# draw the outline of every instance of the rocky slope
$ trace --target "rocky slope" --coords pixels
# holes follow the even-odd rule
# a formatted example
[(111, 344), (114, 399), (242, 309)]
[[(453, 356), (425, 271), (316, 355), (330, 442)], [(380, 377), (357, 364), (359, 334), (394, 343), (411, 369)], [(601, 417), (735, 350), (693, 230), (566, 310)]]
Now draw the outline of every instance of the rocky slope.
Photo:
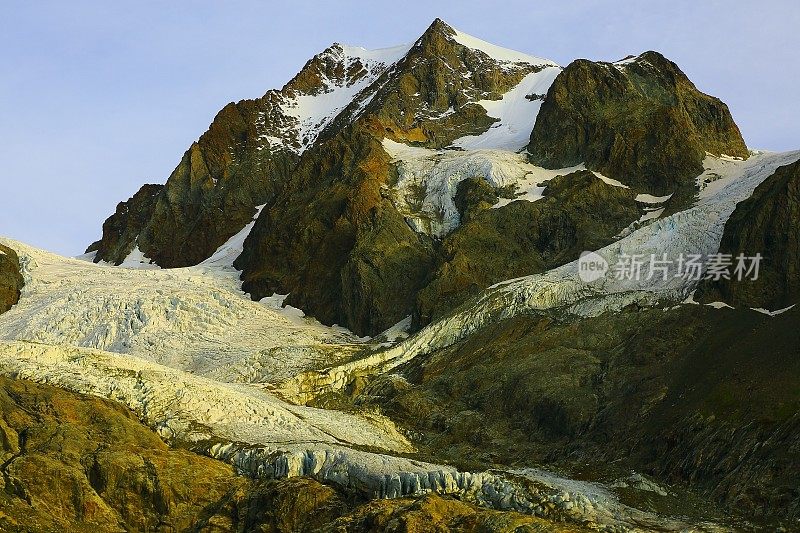
[(86, 253), (95, 252), (97, 260), (104, 260), (116, 265), (121, 264), (131, 253), (137, 245), (138, 236), (152, 217), (158, 196), (164, 187), (157, 184), (145, 184), (128, 201), (118, 203), (115, 213), (104, 222), (102, 238), (88, 247)]
[(512, 512), (496, 512), (432, 495), (416, 499), (367, 502), (307, 478), (259, 481), (237, 476), (229, 465), (177, 448), (168, 448), (159, 437), (138, 422), (134, 414), (111, 401), (70, 393), (50, 386), (0, 377), (0, 454), (2, 475), (0, 497), (0, 529), (10, 532), (75, 531), (98, 532), (147, 531), (275, 531), (424, 531), (457, 529), (461, 531), (515, 531), (522, 527), (541, 532), (576, 531), (541, 519)]
[[(373, 56), (368, 51), (336, 44), (330, 47), (308, 62), (300, 72), (279, 91), (271, 90), (260, 98), (228, 104), (218, 113), (208, 130), (186, 152), (158, 195), (143, 227), (131, 227), (126, 231), (121, 248), (130, 250), (136, 242), (144, 254), (163, 267), (178, 267), (196, 264), (212, 255), (216, 249), (251, 220), (258, 206), (270, 202), (297, 161), (298, 154), (314, 141), (321, 130), (354, 95), (378, 76), (398, 52), (391, 50), (386, 54)], [(125, 258), (113, 249), (108, 237), (103, 236), (96, 259), (119, 263)]]
[[(751, 197), (740, 203), (726, 224), (720, 247), (720, 253), (731, 254), (731, 279), (723, 278), (705, 283), (698, 292), (698, 299), (706, 301), (724, 301), (734, 306), (743, 306), (774, 310), (785, 308), (800, 302), (800, 231), (797, 224), (800, 219), (800, 163), (796, 162), (780, 168), (757, 188)], [(753, 279), (756, 274), (743, 275), (741, 281), (734, 273), (738, 262), (737, 257), (742, 254), (746, 257), (763, 256), (758, 269), (757, 279)], [(751, 265), (747, 262), (744, 274)]]
[(393, 171), (381, 141), (411, 142), (433, 148), (442, 147), (467, 134), (481, 132), (493, 123), (477, 100), (499, 98), (530, 74), (540, 73), (553, 63), (530, 57), (517, 61), (499, 60), (459, 42), (457, 31), (437, 20), (399, 61), (364, 93), (365, 104), (357, 100), (332, 124), (342, 129), (328, 128), (318, 143), (305, 152), (273, 206), (268, 206), (261, 214), (236, 265), (243, 270), (244, 289), (258, 298), (275, 292), (291, 294), (286, 302), (309, 311), (323, 322), (342, 324), (360, 334), (376, 334), (411, 314), (416, 293), (422, 287), (434, 260), (433, 242), (425, 235), (411, 230), (387, 193)]
[(14, 250), (4, 245), (0, 244), (0, 313), (4, 313), (19, 301), (21, 288), (23, 287), (24, 283), (20, 270), (19, 258)]
[[(496, 281), (528, 273), (536, 260), (519, 258), (494, 265), (492, 275), (464, 269), (467, 262), (493, 253), (498, 241), (477, 236), (475, 223), (457, 236), (462, 216), (454, 205), (460, 181), (483, 178), (500, 195), (536, 200), (526, 179), (542, 170), (514, 152), (527, 148), (533, 162), (567, 174), (581, 163), (641, 193), (672, 194), (670, 210), (686, 205), (696, 191), (693, 184), (706, 153), (747, 157), (747, 150), (725, 104), (698, 91), (677, 66), (653, 51), (616, 64), (575, 61), (564, 70), (548, 60), (503, 49), (457, 31), (438, 18), (413, 45), (373, 51), (335, 45), (314, 58), (280, 91), (271, 91), (260, 99), (228, 105), (185, 157), (157, 196), (149, 221), (141, 228), (116, 229), (101, 240), (96, 258), (121, 263), (114, 235), (123, 234), (121, 250), (132, 250), (135, 242), (143, 255), (166, 268), (202, 262), (249, 222), (258, 207), (264, 205), (235, 265), (243, 272), (244, 289), (257, 299), (276, 293), (289, 295), (286, 303), (303, 309), (324, 323), (343, 325), (361, 335), (374, 335), (413, 314), (417, 328)], [(515, 217), (506, 217), (505, 253), (529, 255), (530, 239)], [(584, 243), (578, 241), (534, 268), (533, 272), (575, 259)], [(570, 219), (568, 231), (584, 234), (596, 231), (586, 216)], [(563, 218), (563, 210), (535, 207), (551, 220)], [(640, 218), (630, 210), (624, 225), (613, 225), (617, 232)], [(119, 226), (118, 215), (108, 225)]]
[(480, 204), (465, 207), (466, 222), (442, 240), (440, 259), (430, 283), (419, 292), (415, 317), (417, 325), (425, 325), (439, 318), (485, 288), (503, 280), (545, 271), (572, 260), (584, 250), (598, 249), (612, 241), (614, 237), (640, 217), (640, 209), (631, 190), (609, 185), (588, 171), (579, 171), (551, 179), (543, 192), (543, 199), (535, 202), (516, 201), (495, 209), (480, 209)]
[[(582, 465), (577, 468), (600, 473), (610, 481), (632, 469), (700, 490), (729, 507), (754, 517), (778, 513), (793, 521), (800, 516), (794, 473), (800, 465), (798, 433), (800, 398), (796, 384), (800, 378), (798, 312), (790, 311), (773, 318), (750, 310), (716, 310), (708, 306), (686, 305), (674, 310), (637, 309), (576, 321), (546, 313), (489, 324), (458, 343), (407, 363), (363, 386), (353, 400), (359, 404), (379, 403), (392, 418), (412, 429), (421, 447), (456, 461), (474, 460), (523, 466), (535, 462), (556, 465)], [(655, 500), (669, 506), (678, 503), (665, 495)]]

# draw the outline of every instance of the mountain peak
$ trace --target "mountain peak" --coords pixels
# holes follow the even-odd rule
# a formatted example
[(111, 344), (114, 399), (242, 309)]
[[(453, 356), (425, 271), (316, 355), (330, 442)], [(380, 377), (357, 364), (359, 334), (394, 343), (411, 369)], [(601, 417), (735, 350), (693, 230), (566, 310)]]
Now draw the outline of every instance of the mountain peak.
[(473, 36), (455, 28), (439, 18), (433, 21), (416, 43), (424, 46), (425, 42), (439, 42), (443, 39), (481, 53), (500, 63), (521, 63), (545, 66), (559, 66), (552, 61), (540, 57), (499, 46)]
[(454, 33), (456, 30), (442, 19), (437, 17), (429, 26), (424, 33), (426, 34), (431, 33), (438, 33), (450, 35)]

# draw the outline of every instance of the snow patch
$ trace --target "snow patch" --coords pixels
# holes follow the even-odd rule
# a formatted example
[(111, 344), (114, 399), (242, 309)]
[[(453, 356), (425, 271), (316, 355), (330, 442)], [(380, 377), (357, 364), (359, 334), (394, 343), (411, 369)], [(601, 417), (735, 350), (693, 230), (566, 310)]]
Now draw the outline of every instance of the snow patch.
[(624, 184), (617, 180), (608, 177), (596, 171), (592, 171), (593, 174), (605, 183), (612, 186), (627, 189), (631, 188), (629, 186)]
[(543, 101), (536, 96), (546, 94), (556, 77), (561, 71), (560, 67), (552, 66), (529, 74), (515, 87), (508, 92), (499, 100), (482, 100), (478, 102), (486, 111), (488, 116), (498, 119), (488, 130), (478, 135), (465, 136), (454, 141), (453, 146), (469, 150), (480, 149), (501, 149), (516, 152), (526, 147), (530, 140), (530, 136)]
[(137, 243), (130, 253), (122, 262), (118, 267), (132, 269), (160, 269), (161, 267), (153, 262), (150, 258), (146, 257), (144, 253), (139, 248)]
[(776, 316), (781, 314), (790, 310), (796, 306), (796, 303), (789, 306), (781, 309), (771, 311), (764, 308), (751, 308), (751, 310), (756, 311), (769, 316)]
[(663, 203), (667, 201), (671, 198), (673, 194), (662, 196), (655, 196), (648, 194), (637, 194), (635, 199), (637, 202), (651, 204), (659, 204)]
[(210, 257), (199, 264), (198, 266), (226, 270), (233, 270), (233, 263), (238, 256), (242, 254), (244, 242), (254, 226), (257, 219), (266, 204), (256, 206), (256, 212), (251, 220), (248, 224), (219, 247)]
[(498, 46), (467, 34), (456, 29), (454, 29), (453, 39), (460, 44), (468, 48), (481, 51), (493, 59), (500, 62), (515, 63), (525, 63), (533, 65), (552, 66), (557, 67), (558, 65), (550, 60), (531, 55)]

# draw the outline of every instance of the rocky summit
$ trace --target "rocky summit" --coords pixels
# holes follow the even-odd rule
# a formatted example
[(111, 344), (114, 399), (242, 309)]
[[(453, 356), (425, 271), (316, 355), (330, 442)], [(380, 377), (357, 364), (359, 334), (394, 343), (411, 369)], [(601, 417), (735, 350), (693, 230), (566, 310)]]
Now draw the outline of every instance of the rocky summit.
[(4, 237), (0, 244), (0, 531), (477, 531), (800, 531), (800, 155), (748, 149), (725, 103), (697, 88), (676, 64), (653, 50), (613, 62), (578, 59), (565, 65), (473, 38), (437, 19), (411, 44), (376, 50), (335, 43), (312, 58), (281, 89), (225, 106), (161, 184), (145, 184), (103, 223), (101, 238), (77, 258), (62, 257)]

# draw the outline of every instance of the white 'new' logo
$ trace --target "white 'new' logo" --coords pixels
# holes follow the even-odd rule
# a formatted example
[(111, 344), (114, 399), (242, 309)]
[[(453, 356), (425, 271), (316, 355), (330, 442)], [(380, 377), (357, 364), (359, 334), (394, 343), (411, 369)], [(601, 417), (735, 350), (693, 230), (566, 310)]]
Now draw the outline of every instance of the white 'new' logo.
[(594, 252), (583, 252), (578, 261), (578, 274), (581, 280), (587, 283), (590, 283), (604, 277), (609, 268), (608, 262), (601, 256)]

